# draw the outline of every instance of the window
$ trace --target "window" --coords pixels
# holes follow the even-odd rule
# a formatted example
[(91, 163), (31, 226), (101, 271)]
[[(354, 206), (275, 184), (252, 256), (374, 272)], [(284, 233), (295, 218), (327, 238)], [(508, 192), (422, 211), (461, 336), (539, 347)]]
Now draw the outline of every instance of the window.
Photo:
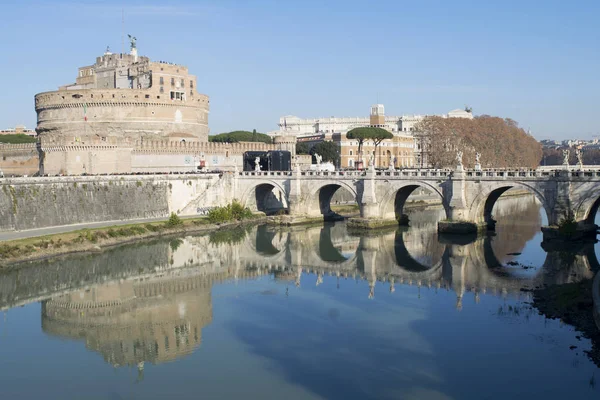
[(353, 150), (350, 150), (349, 155), (352, 156), (353, 154)]
[(190, 80), (190, 88), (192, 88), (193, 90), (194, 86), (194, 81), (192, 80)]
[(171, 78), (171, 86), (174, 86), (175, 84), (175, 79), (173, 78)]
[(164, 78), (161, 76), (159, 80), (160, 85), (163, 85), (164, 83)]
[(182, 77), (181, 82), (181, 86), (183, 89), (184, 85), (184, 80)]
[(164, 89), (161, 85), (160, 89), (160, 93), (164, 93)]

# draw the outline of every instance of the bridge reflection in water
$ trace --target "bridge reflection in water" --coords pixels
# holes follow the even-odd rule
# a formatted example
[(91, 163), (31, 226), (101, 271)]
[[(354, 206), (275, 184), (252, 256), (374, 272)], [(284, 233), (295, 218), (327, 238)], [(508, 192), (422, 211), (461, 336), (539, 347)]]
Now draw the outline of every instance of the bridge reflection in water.
[(211, 287), (226, 280), (247, 279), (270, 274), (283, 284), (304, 285), (319, 285), (326, 274), (337, 277), (339, 286), (347, 278), (368, 280), (369, 292), (364, 295), (373, 298), (382, 285), (392, 293), (401, 284), (437, 289), (452, 289), (456, 294), (456, 308), (461, 309), (465, 292), (474, 292), (476, 301), (483, 295), (512, 296), (527, 299), (531, 296), (528, 290), (546, 284), (561, 284), (592, 277), (598, 266), (592, 242), (568, 252), (548, 250), (543, 264), (529, 269), (507, 265), (526, 243), (539, 235), (540, 216), (539, 207), (534, 200), (519, 198), (502, 201), (503, 207), (495, 212), (511, 213), (511, 222), (498, 226), (497, 236), (475, 237), (468, 243), (459, 243), (450, 237), (438, 237), (435, 223), (439, 217), (434, 209), (411, 214), (411, 227), (364, 235), (348, 232), (344, 224), (278, 229), (262, 226), (239, 230), (226, 237), (220, 233), (124, 246), (95, 255), (73, 256), (32, 264), (0, 273), (0, 308), (5, 309), (38, 301), (42, 301), (42, 328), (47, 334), (84, 341), (87, 348), (101, 354), (113, 366), (137, 366), (141, 372), (146, 361), (155, 364), (173, 360), (191, 353), (200, 345), (202, 329), (212, 322)]

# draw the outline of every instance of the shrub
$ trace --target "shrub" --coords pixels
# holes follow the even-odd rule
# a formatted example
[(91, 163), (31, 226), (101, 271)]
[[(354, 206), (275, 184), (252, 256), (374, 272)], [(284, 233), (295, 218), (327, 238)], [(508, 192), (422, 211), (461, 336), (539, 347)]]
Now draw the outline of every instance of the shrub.
[(170, 216), (168, 221), (165, 224), (166, 226), (170, 228), (179, 226), (183, 225), (183, 221), (176, 213), (172, 212)]
[(242, 220), (247, 219), (252, 217), (252, 213), (249, 209), (245, 207), (240, 203), (236, 201), (233, 201), (230, 206), (231, 210), (232, 218), (238, 220)]
[(232, 203), (222, 207), (217, 207), (210, 210), (208, 214), (208, 218), (209, 222), (214, 223), (222, 223), (231, 221), (235, 220), (239, 220), (239, 221), (252, 218), (253, 216), (252, 212), (237, 201), (233, 201)]
[(229, 206), (223, 207), (217, 207), (210, 210), (208, 214), (208, 220), (212, 223), (221, 223), (229, 221), (232, 219), (231, 210)]
[(156, 232), (160, 230), (160, 226), (149, 224), (145, 224), (145, 228), (149, 231), (152, 232)]
[(568, 214), (559, 225), (558, 228), (560, 234), (568, 237), (573, 235), (576, 233), (577, 227), (577, 223), (574, 218), (573, 214)]
[(109, 237), (113, 238), (118, 236), (118, 234), (115, 230), (111, 228), (111, 229), (108, 230), (107, 233)]

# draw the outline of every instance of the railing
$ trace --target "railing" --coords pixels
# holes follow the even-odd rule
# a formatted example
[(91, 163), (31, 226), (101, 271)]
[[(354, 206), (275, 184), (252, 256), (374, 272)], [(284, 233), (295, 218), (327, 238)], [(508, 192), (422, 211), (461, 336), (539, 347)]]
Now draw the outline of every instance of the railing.
[(504, 169), (485, 169), (483, 170), (465, 170), (465, 176), (475, 178), (501, 178), (505, 179), (518, 178), (546, 178), (561, 177), (584, 178), (600, 177), (600, 170), (596, 169), (585, 170), (568, 170), (528, 169), (518, 169), (514, 170)]
[(293, 172), (289, 171), (239, 171), (238, 174), (239, 176), (248, 177), (255, 177), (276, 176), (291, 176)]

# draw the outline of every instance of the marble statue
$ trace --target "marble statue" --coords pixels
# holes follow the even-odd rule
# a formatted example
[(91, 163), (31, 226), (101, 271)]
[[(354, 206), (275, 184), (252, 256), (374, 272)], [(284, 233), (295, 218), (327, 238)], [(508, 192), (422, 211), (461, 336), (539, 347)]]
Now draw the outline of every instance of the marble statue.
[(128, 34), (128, 37), (130, 42), (130, 46), (131, 50), (138, 48), (136, 46), (136, 44), (137, 38), (132, 36)]
[(463, 152), (459, 150), (456, 154), (457, 166), (460, 168), (464, 167), (463, 166)]
[(580, 149), (576, 149), (575, 152), (576, 152), (576, 156), (578, 161), (579, 168), (582, 169), (583, 169), (583, 158), (582, 160), (583, 155), (583, 151)]
[(320, 165), (322, 161), (322, 156), (317, 153), (314, 153), (314, 154), (316, 161), (317, 165)]
[(569, 157), (570, 151), (568, 150), (563, 150), (563, 164), (566, 166), (570, 165), (569, 164)]
[(260, 172), (261, 170), (260, 159), (261, 158), (257, 156), (255, 159), (255, 170), (256, 172)]
[(475, 170), (481, 171), (481, 166), (480, 162), (481, 154), (478, 152), (476, 152), (475, 157)]

